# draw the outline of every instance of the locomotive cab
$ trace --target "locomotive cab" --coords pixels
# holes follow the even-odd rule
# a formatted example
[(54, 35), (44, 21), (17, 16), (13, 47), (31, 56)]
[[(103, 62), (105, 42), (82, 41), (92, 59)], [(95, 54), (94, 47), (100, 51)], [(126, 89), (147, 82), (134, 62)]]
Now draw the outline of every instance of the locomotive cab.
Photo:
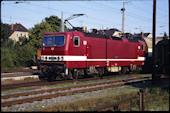
[[(79, 67), (80, 68), (85, 68), (86, 64), (85, 59), (86, 61), (86, 48), (85, 39), (81, 33), (79, 32), (66, 32), (62, 33), (45, 33), (42, 39), (41, 58), (41, 73), (39, 76), (40, 79), (43, 80), (51, 81), (55, 80), (72, 79), (77, 77), (78, 72), (76, 71), (77, 74), (74, 74), (75, 68)], [(83, 62), (78, 62), (81, 61)]]
[(57, 76), (60, 76), (61, 79), (63, 75), (64, 76), (65, 71), (64, 73), (65, 64), (63, 55), (66, 54), (65, 48), (67, 47), (65, 46), (66, 40), (66, 35), (64, 34), (53, 34), (47, 33), (46, 35), (45, 33), (42, 39), (42, 46), (41, 51), (42, 49), (41, 60), (41, 75), (38, 77), (41, 79), (48, 79), (46, 80), (51, 81), (55, 79), (56, 79)]

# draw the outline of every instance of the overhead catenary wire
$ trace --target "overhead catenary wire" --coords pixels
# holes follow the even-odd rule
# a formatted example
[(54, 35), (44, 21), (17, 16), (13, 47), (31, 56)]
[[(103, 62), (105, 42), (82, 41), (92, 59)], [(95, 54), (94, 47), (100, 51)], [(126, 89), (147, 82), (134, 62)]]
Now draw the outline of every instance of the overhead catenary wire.
[[(102, 22), (110, 24), (111, 23), (113, 23), (113, 22), (100, 19), (92, 17), (88, 17), (90, 16), (86, 17), (88, 18)], [(42, 14), (46, 14), (48, 13), (37, 11), (32, 9), (24, 8), (22, 7), (22, 9), (29, 11), (33, 12), (32, 11), (35, 13), (41, 14), (44, 13)], [(48, 7), (46, 7), (42, 6), (29, 3), (28, 5), (31, 5), (43, 8), (47, 9)], [(61, 10), (58, 10), (53, 8), (48, 8), (50, 9), (55, 10), (59, 12), (61, 12)], [(65, 12), (70, 14), (74, 14), (72, 13), (67, 11), (63, 11), (65, 14)], [(21, 8), (21, 7), (11, 5), (10, 6), (18, 8)], [(115, 24), (119, 25), (121, 24), (114, 23)], [(85, 22), (83, 23), (87, 23), (89, 22)]]
[[(131, 17), (142, 20), (147, 21), (152, 21), (152, 17), (151, 19), (146, 17), (141, 16), (130, 12), (126, 11), (126, 15), (130, 17)], [(102, 6), (103, 6), (107, 8), (114, 9), (112, 10), (118, 11), (119, 11), (119, 10), (112, 7), (106, 6), (108, 5), (100, 4), (95, 2), (91, 2)], [(169, 23), (159, 22), (162, 23), (167, 24)]]
[[(101, 19), (90, 16), (86, 16), (85, 18), (87, 19), (83, 20), (83, 23), (86, 24), (91, 23), (101, 26), (101, 25), (104, 26), (109, 25), (113, 24), (111, 25), (116, 25), (120, 27), (121, 25), (122, 24), (117, 22), (106, 20), (108, 19)], [(64, 11), (60, 9), (57, 9), (53, 7), (46, 6), (42, 6), (38, 4), (38, 5), (36, 4), (30, 3), (26, 5), (31, 5), (36, 7), (43, 8), (59, 12), (61, 13), (61, 11), (62, 11), (68, 15), (74, 14), (72, 12), (68, 11)], [(133, 18), (141, 20), (142, 21), (137, 21), (136, 23), (145, 22), (143, 21), (149, 22), (153, 21), (152, 20), (148, 18), (143, 17), (145, 18), (140, 17), (137, 15), (136, 14), (134, 15), (128, 12), (127, 11), (126, 16), (130, 16), (128, 17)], [(110, 11), (118, 13), (122, 14), (120, 13), (122, 12), (117, 9), (111, 7), (104, 4), (97, 4), (94, 6), (100, 7), (101, 9), (101, 5), (103, 9), (111, 9), (111, 8), (113, 9), (108, 11)], [(26, 8), (21, 6), (20, 7), (9, 4), (6, 5), (10, 5), (14, 7), (20, 8), (22, 7), (22, 9), (36, 13), (43, 15), (50, 15), (48, 14), (47, 13), (32, 9)], [(127, 25), (125, 26), (129, 27), (132, 25), (130, 23)], [(86, 21), (89, 19), (94, 21), (95, 22)], [(77, 7), (81, 7), (81, 6), (76, 4)], [(89, 8), (91, 9), (87, 9), (89, 10), (93, 10), (93, 8)], [(166, 24), (168, 23), (161, 22), (160, 23)], [(92, 2), (90, 3), (94, 4), (96, 3)], [(84, 6), (84, 8), (87, 8), (87, 6)], [(143, 27), (146, 28), (145, 24)], [(72, 20), (75, 21), (77, 20)], [(132, 22), (134, 23), (136, 22)], [(74, 4), (73, 5), (74, 7)], [(97, 22), (98, 21), (100, 22)]]

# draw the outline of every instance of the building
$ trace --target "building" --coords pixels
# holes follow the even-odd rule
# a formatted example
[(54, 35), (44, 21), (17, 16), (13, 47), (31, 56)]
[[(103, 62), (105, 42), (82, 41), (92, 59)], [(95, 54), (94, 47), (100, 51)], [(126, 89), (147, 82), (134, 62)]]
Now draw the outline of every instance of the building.
[(18, 23), (14, 24), (12, 24), (11, 27), (11, 36), (10, 34), (9, 39), (11, 39), (15, 41), (15, 42), (19, 41), (19, 37), (27, 37), (25, 38), (29, 39), (28, 32), (28, 30), (22, 25)]

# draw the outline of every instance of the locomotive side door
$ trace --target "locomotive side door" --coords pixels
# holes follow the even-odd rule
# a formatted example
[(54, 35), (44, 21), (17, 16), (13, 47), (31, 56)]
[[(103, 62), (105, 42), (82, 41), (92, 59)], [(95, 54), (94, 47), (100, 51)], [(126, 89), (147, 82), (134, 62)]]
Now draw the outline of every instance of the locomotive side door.
[(91, 43), (90, 41), (92, 41), (88, 39), (90, 38), (86, 38), (86, 43), (87, 41), (86, 48), (86, 55), (87, 59), (86, 64), (86, 68), (89, 68), (90, 67), (90, 63), (89, 59), (91, 59), (90, 54), (90, 49), (91, 45), (90, 47)]

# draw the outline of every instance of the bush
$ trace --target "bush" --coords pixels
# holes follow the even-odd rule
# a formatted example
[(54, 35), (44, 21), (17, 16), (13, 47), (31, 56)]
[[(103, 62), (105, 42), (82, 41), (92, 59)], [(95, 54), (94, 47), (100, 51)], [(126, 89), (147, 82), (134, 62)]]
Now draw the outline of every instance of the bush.
[(5, 44), (9, 46), (3, 46), (1, 49), (1, 69), (17, 69), (22, 67), (29, 66), (33, 65), (34, 56), (36, 55), (36, 51), (35, 47), (31, 46), (29, 43), (25, 43), (17, 42), (15, 44), (11, 45), (10, 46), (7, 42), (7, 44)]
[(15, 60), (12, 58), (15, 56), (15, 52), (14, 54), (13, 51), (12, 52), (10, 48), (2, 47), (1, 50), (1, 69), (8, 69), (16, 67), (15, 66)]
[(22, 46), (18, 48), (17, 49), (16, 54), (17, 52), (17, 61), (19, 62), (20, 66), (25, 67), (25, 66), (29, 66), (33, 65), (34, 56), (36, 53), (36, 51), (34, 47), (28, 44), (23, 46)]

